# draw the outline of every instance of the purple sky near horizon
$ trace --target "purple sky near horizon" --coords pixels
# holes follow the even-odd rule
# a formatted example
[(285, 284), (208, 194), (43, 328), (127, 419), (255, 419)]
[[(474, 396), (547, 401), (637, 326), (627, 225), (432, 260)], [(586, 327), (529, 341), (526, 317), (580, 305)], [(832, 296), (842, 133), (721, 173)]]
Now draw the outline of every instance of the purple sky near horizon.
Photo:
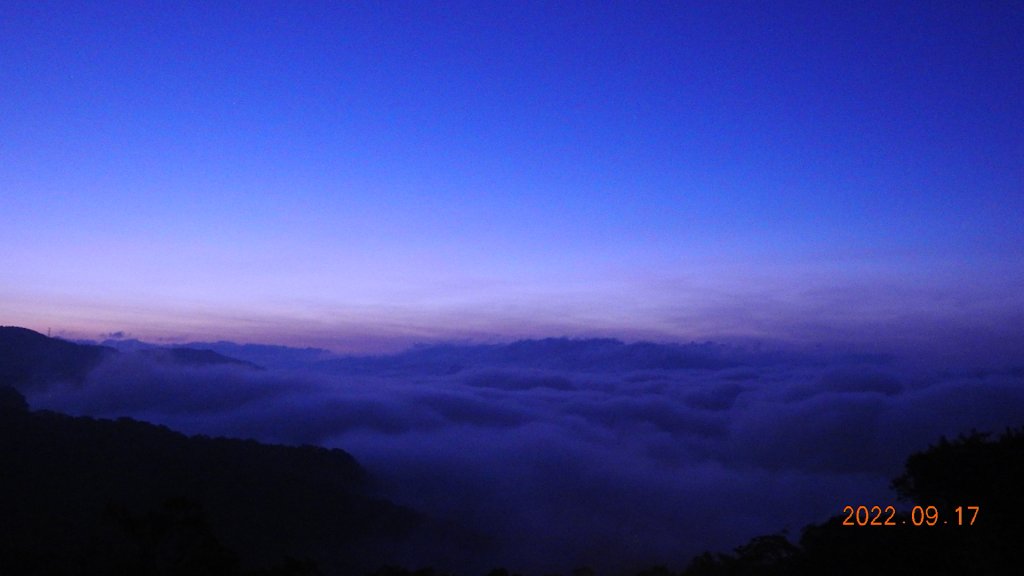
[(426, 340), (598, 335), (656, 339), (761, 338), (915, 346), (933, 337), (1018, 345), (1024, 304), (1024, 3), (870, 2), (838, 7), (806, 3), (411, 3), (232, 2), (167, 4), (12, 2), (0, 8), (0, 322), (86, 338), (120, 330), (147, 340), (227, 339), (324, 346), (343, 351), (387, 350)]

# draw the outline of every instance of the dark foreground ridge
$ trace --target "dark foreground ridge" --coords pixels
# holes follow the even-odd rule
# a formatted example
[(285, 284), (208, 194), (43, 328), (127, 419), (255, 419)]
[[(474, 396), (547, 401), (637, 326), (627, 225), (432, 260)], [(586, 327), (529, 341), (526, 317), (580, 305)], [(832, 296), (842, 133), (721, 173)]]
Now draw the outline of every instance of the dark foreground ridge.
[(313, 573), (314, 565), (328, 574), (362, 573), (381, 564), (389, 548), (415, 527), (419, 518), (411, 511), (370, 495), (364, 471), (347, 452), (320, 448), (272, 446), (250, 441), (185, 436), (157, 426), (128, 419), (114, 421), (72, 417), (50, 412), (29, 412), (23, 397), (11, 387), (0, 388), (0, 575), (210, 574)]

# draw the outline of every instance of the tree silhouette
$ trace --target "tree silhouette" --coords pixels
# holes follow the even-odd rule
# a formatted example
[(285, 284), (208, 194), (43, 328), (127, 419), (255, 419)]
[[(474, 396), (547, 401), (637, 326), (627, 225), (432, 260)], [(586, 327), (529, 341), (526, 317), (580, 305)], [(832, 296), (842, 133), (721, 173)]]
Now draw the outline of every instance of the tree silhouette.
[(230, 576), (239, 573), (238, 560), (213, 534), (206, 519), (202, 505), (197, 502), (181, 498), (173, 498), (165, 501), (160, 509), (138, 516), (133, 516), (123, 508), (112, 505), (108, 507), (108, 515), (126, 537), (131, 546), (131, 553), (115, 560), (126, 573), (160, 576)]
[[(736, 549), (734, 554), (703, 554), (695, 558), (684, 572), (685, 576), (830, 574), (837, 575), (902, 575), (920, 573), (934, 576), (971, 574), (990, 575), (1019, 575), (1024, 559), (1024, 428), (1007, 431), (994, 441), (990, 435), (974, 432), (951, 441), (944, 438), (923, 452), (911, 455), (907, 460), (904, 473), (894, 480), (892, 485), (899, 497), (921, 508), (933, 507), (943, 520), (915, 527), (914, 517), (904, 512), (895, 517), (896, 526), (843, 526), (844, 517), (836, 516), (823, 523), (806, 526), (797, 547), (782, 536), (761, 536)], [(978, 506), (977, 520), (972, 524), (969, 506)]]

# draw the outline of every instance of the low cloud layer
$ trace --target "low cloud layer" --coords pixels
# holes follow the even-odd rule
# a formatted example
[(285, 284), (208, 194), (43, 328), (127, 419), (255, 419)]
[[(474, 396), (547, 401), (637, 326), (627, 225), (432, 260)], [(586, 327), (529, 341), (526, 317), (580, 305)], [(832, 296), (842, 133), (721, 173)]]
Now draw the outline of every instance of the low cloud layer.
[(556, 340), (504, 346), (423, 348), (398, 356), (309, 362), (306, 368), (255, 370), (229, 365), (189, 367), (124, 353), (99, 366), (81, 387), (56, 387), (29, 398), (34, 407), (97, 416), (133, 416), (191, 433), (251, 437), (271, 442), (320, 444), (349, 450), (377, 477), (387, 496), (425, 512), (458, 534), (406, 551), (398, 560), (411, 564), (480, 572), (497, 565), (532, 573), (591, 565), (605, 572), (664, 563), (679, 569), (700, 551), (728, 549), (755, 535), (798, 528), (840, 512), (844, 505), (895, 503), (888, 482), (900, 472), (905, 457), (944, 435), (1021, 425), (1024, 412), (1024, 370), (928, 373), (880, 356), (865, 358), (838, 354), (801, 356), (735, 350), (706, 345), (688, 347), (626, 346), (614, 342)]

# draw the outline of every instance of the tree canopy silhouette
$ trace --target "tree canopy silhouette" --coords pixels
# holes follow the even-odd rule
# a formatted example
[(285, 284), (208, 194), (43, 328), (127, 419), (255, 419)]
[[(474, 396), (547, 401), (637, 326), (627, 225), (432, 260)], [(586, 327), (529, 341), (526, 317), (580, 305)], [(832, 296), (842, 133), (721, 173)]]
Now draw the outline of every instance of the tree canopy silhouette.
[[(1024, 428), (1008, 430), (997, 438), (989, 434), (973, 432), (953, 440), (943, 438), (924, 451), (908, 456), (904, 473), (893, 481), (893, 487), (900, 498), (918, 508), (918, 522), (928, 507), (933, 507), (938, 520), (930, 527), (926, 521), (915, 526), (915, 516), (904, 511), (894, 518), (895, 526), (852, 526), (843, 524), (844, 516), (835, 516), (825, 522), (805, 527), (797, 546), (780, 535), (760, 537), (737, 549), (734, 554), (704, 554), (694, 559), (683, 576), (753, 575), (800, 575), (823, 574), (850, 575), (902, 575), (916, 573), (936, 575), (960, 575), (965, 574), (1004, 575), (1019, 574), (1024, 558)], [(970, 507), (978, 507), (977, 519), (972, 516)]]

